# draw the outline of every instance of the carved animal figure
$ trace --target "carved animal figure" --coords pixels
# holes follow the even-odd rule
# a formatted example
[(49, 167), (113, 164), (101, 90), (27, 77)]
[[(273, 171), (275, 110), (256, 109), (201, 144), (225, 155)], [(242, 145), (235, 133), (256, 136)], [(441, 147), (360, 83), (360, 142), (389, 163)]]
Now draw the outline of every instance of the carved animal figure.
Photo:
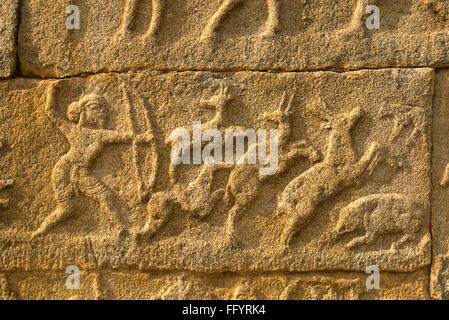
[(219, 189), (213, 192), (212, 193), (213, 181), (213, 175), (216, 170), (229, 167), (226, 165), (204, 165), (195, 180), (186, 186), (178, 184), (174, 188), (173, 194), (177, 202), (189, 215), (203, 218), (209, 215), (220, 199), (222, 199), (225, 193), (225, 189)]
[(152, 141), (151, 133), (140, 135), (136, 137), (131, 133), (114, 131), (105, 129), (108, 122), (107, 104), (103, 97), (92, 94), (85, 96), (78, 101), (73, 103), (68, 107), (67, 120), (56, 115), (55, 91), (59, 87), (61, 82), (57, 81), (48, 88), (46, 111), (49, 117), (59, 129), (69, 142), (71, 149), (57, 163), (53, 170), (52, 180), (57, 206), (53, 213), (49, 215), (34, 233), (33, 237), (41, 235), (74, 214), (74, 201), (77, 193), (82, 193), (97, 201), (105, 212), (124, 230), (125, 225), (119, 213), (112, 206), (112, 192), (102, 182), (92, 175), (90, 170), (96, 159), (107, 144), (131, 143), (135, 138), (139, 141)]
[(413, 200), (402, 194), (374, 194), (356, 200), (352, 202), (340, 211), (339, 219), (334, 231), (338, 236), (359, 231), (365, 231), (365, 235), (355, 238), (347, 244), (347, 248), (354, 248), (361, 245), (367, 245), (373, 243), (382, 236), (389, 234), (398, 234), (402, 236), (397, 242), (393, 243), (392, 248), (397, 248), (401, 245), (412, 241), (426, 232), (425, 219), (425, 213), (422, 206)]
[[(135, 19), (137, 13), (138, 3), (140, 1), (145, 1), (143, 0), (126, 0), (123, 18), (121, 25), (117, 33), (118, 36), (125, 37), (129, 32)], [(160, 26), (162, 13), (163, 11), (165, 0), (152, 0), (152, 12), (151, 21), (148, 29), (146, 33), (141, 37), (145, 38), (154, 38), (158, 31)]]
[[(363, 112), (358, 106), (350, 112), (339, 114), (328, 121), (330, 132), (326, 154), (323, 161), (315, 165), (290, 182), (279, 196), (277, 210), (279, 214), (285, 214), (289, 219), (284, 228), (281, 238), (282, 243), (288, 248), (293, 238), (315, 215), (319, 204), (335, 196), (359, 180), (364, 173), (372, 171), (377, 163), (380, 146), (377, 142), (373, 142), (360, 160), (356, 160), (356, 155), (352, 145), (351, 130), (361, 117)], [(323, 102), (316, 106), (315, 111), (321, 111), (323, 118), (327, 117), (330, 111)]]
[(179, 207), (190, 216), (194, 217), (203, 218), (210, 214), (225, 193), (225, 189), (218, 189), (212, 193), (213, 179), (213, 175), (216, 170), (228, 167), (225, 165), (203, 165), (196, 179), (187, 185), (181, 184), (176, 184), (171, 191), (162, 192), (154, 194), (147, 206), (149, 217), (146, 224), (140, 233), (140, 236), (150, 238), (167, 223), (170, 216), (176, 207)]
[[(278, 145), (280, 157), (279, 158), (279, 167), (277, 173), (273, 175), (260, 175), (259, 170), (261, 165), (248, 165), (236, 166), (231, 172), (226, 189), (225, 202), (233, 205), (228, 213), (226, 225), (226, 233), (231, 243), (235, 242), (235, 223), (240, 214), (244, 212), (259, 193), (262, 185), (266, 181), (285, 173), (294, 161), (298, 161), (302, 158), (308, 158), (311, 162), (319, 160), (319, 153), (311, 147), (307, 145), (305, 141), (298, 142), (290, 145), (289, 140), (291, 136), (291, 122), (293, 95), (287, 103), (286, 94), (284, 94), (278, 110), (270, 113), (265, 112), (259, 119), (265, 122), (273, 122), (277, 124), (279, 132), (279, 138)], [(244, 159), (258, 147), (257, 144), (249, 147)]]
[[(213, 16), (208, 23), (201, 37), (202, 40), (210, 40), (214, 38), (218, 29), (220, 25), (224, 19), (237, 5), (244, 0), (224, 0), (223, 4), (220, 7)], [(279, 6), (280, 8), (279, 0), (267, 0), (268, 10), (268, 18), (265, 29), (262, 35), (267, 37), (274, 36), (279, 29)]]
[(379, 112), (381, 118), (390, 117), (394, 117), (394, 125), (389, 138), (388, 141), (390, 143), (394, 142), (395, 138), (396, 140), (408, 125), (413, 125), (413, 130), (409, 136), (406, 143), (409, 145), (412, 143), (416, 143), (420, 138), (424, 138), (426, 136), (426, 132), (427, 119), (426, 110), (420, 107), (406, 106), (394, 104), (383, 106)]
[[(203, 108), (215, 110), (215, 114), (213, 118), (207, 122), (201, 125), (201, 136), (207, 129), (216, 129), (220, 131), (223, 137), (225, 136), (224, 131), (225, 127), (225, 123), (224, 114), (229, 101), (230, 101), (231, 97), (229, 93), (229, 88), (224, 86), (225, 85), (221, 84), (216, 94), (207, 100), (201, 100), (200, 104)], [(172, 162), (170, 162), (169, 174), (170, 180), (172, 184), (176, 184), (178, 181), (176, 177), (176, 171), (179, 165)], [(166, 141), (170, 148), (172, 149), (175, 143), (167, 138)], [(184, 128), (189, 132), (189, 136), (192, 137), (193, 135), (193, 127)], [(228, 127), (228, 129), (239, 130), (244, 131), (243, 127), (234, 126), (236, 127)], [(193, 141), (190, 144), (190, 151), (193, 147)]]

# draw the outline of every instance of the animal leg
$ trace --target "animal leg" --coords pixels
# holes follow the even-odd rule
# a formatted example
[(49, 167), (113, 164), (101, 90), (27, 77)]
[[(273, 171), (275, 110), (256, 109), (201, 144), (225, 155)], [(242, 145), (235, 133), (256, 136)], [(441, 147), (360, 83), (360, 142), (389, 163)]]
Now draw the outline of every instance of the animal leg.
[(401, 239), (396, 242), (392, 244), (392, 248), (393, 250), (397, 250), (403, 245), (408, 242), (413, 240), (413, 237), (409, 234), (405, 234)]
[(375, 233), (369, 232), (367, 232), (364, 236), (356, 238), (349, 242), (346, 246), (348, 249), (352, 249), (360, 245), (365, 245), (371, 243), (375, 240), (376, 236)]
[(159, 29), (161, 22), (162, 13), (163, 9), (163, 1), (165, 0), (153, 0), (152, 3), (152, 13), (151, 22), (148, 30), (144, 36), (144, 38), (154, 38)]
[(366, 8), (369, 4), (367, 0), (358, 0), (349, 25), (345, 30), (348, 31), (354, 31), (363, 30), (363, 19), (365, 12)]
[(290, 215), (293, 215), (293, 217), (289, 219), (287, 223), (284, 228), (283, 232), (281, 236), (281, 242), (285, 247), (289, 247), (292, 241), (294, 236), (305, 226), (312, 217), (316, 209), (316, 205), (314, 201), (308, 200), (307, 198), (303, 200), (301, 205), (296, 212), (289, 212)]
[(221, 23), (226, 16), (236, 5), (242, 1), (243, 0), (225, 0), (224, 2), (213, 16), (207, 25), (201, 37), (201, 40), (205, 41), (210, 40), (216, 35), (216, 31), (217, 31)]
[(280, 5), (279, 0), (267, 0), (268, 10), (268, 18), (265, 30), (262, 34), (263, 37), (271, 37), (275, 35), (279, 30), (279, 10)]
[(375, 168), (377, 165), (379, 158), (378, 160), (379, 155), (378, 154), (380, 147), (379, 143), (375, 142), (373, 142), (368, 149), (364, 154), (355, 167), (356, 168), (351, 168), (351, 174), (353, 179), (355, 179), (360, 176), (365, 172), (368, 171), (372, 174), (372, 172)]
[(66, 201), (68, 202), (59, 203), (57, 207), (50, 216), (48, 216), (37, 230), (33, 233), (32, 237), (33, 239), (44, 234), (58, 224), (64, 221), (69, 218), (73, 215), (73, 205), (71, 201)]
[(123, 19), (120, 27), (116, 34), (116, 36), (118, 36), (124, 38), (130, 29), (134, 19), (137, 7), (137, 1), (139, 0), (126, 0), (125, 8), (124, 13)]
[(236, 221), (244, 210), (247, 208), (253, 197), (251, 195), (243, 193), (235, 196), (235, 201), (234, 205), (228, 213), (228, 217), (226, 223), (226, 234), (229, 244), (234, 245), (238, 242), (236, 237), (235, 230), (235, 225)]
[(203, 218), (209, 215), (215, 207), (219, 200), (222, 199), (225, 193), (225, 190), (223, 189), (219, 189), (214, 192), (211, 197), (207, 204), (203, 210), (199, 212), (198, 216), (200, 217), (198, 218)]

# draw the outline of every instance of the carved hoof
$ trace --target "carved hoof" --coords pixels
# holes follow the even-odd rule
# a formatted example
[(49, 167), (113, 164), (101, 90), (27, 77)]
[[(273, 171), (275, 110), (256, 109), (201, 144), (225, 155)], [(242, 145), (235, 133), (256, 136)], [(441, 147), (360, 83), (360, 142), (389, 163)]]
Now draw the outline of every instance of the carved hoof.
[(207, 45), (210, 45), (214, 43), (214, 38), (215, 40), (216, 36), (215, 32), (206, 32), (201, 35), (200, 40), (201, 42)]
[(264, 39), (270, 39), (276, 36), (276, 32), (277, 33), (275, 29), (268, 29), (266, 30), (262, 33), (261, 33), (260, 37)]
[(46, 231), (44, 228), (40, 227), (40, 228), (36, 230), (36, 231), (32, 233), (31, 238), (33, 240), (35, 240), (43, 237)]

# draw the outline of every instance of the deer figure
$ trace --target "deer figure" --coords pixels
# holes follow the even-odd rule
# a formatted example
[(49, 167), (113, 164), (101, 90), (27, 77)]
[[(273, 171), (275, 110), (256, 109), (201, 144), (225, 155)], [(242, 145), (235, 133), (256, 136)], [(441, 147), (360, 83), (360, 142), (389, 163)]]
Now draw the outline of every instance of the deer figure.
[(225, 165), (206, 165), (202, 167), (196, 179), (187, 185), (181, 184), (176, 184), (171, 191), (160, 192), (153, 195), (147, 206), (149, 217), (143, 229), (139, 232), (139, 236), (150, 238), (154, 236), (158, 230), (165, 226), (170, 216), (177, 207), (182, 209), (189, 216), (202, 219), (210, 214), (225, 193), (225, 189), (218, 189), (212, 193), (213, 176), (214, 172), (227, 166)]
[(426, 129), (427, 123), (427, 114), (426, 110), (420, 107), (397, 105), (396, 103), (391, 105), (386, 105), (381, 108), (379, 112), (379, 118), (381, 119), (391, 117), (394, 119), (394, 125), (389, 138), (388, 142), (391, 143), (395, 141), (401, 134), (408, 125), (413, 125), (413, 130), (407, 139), (406, 144), (409, 145), (417, 142), (419, 138), (425, 138)]
[[(302, 158), (307, 158), (312, 162), (319, 160), (319, 153), (312, 147), (307, 145), (306, 141), (302, 141), (292, 144), (288, 144), (291, 137), (291, 126), (292, 104), (294, 97), (293, 95), (288, 102), (285, 93), (278, 109), (273, 112), (266, 112), (258, 119), (264, 122), (273, 122), (277, 125), (279, 133), (279, 164), (278, 171), (273, 175), (260, 175), (259, 172), (260, 165), (246, 165), (236, 166), (231, 172), (226, 189), (225, 200), (228, 206), (232, 205), (227, 217), (226, 228), (227, 238), (229, 243), (236, 244), (235, 231), (235, 223), (240, 214), (246, 210), (259, 193), (263, 183), (269, 179), (272, 179), (285, 173), (294, 161), (298, 161)], [(249, 147), (245, 157), (246, 159), (251, 152), (258, 147), (257, 144)]]
[[(237, 5), (244, 0), (224, 0), (223, 4), (219, 8), (210, 20), (207, 25), (201, 37), (201, 40), (208, 41), (214, 38), (219, 27), (222, 22), (225, 18)], [(264, 32), (263, 31), (262, 36), (266, 37), (270, 37), (275, 35), (279, 28), (279, 0), (266, 0), (268, 7), (268, 18)]]
[(316, 164), (289, 183), (278, 198), (277, 214), (285, 214), (289, 218), (281, 237), (282, 242), (285, 247), (289, 246), (293, 238), (315, 215), (319, 204), (335, 196), (359, 180), (363, 174), (367, 172), (371, 175), (378, 161), (380, 146), (379, 142), (373, 142), (358, 161), (352, 145), (351, 131), (362, 115), (362, 110), (359, 106), (349, 112), (338, 114), (330, 119), (328, 115), (330, 111), (322, 100), (317, 106), (315, 110), (321, 111), (323, 118), (327, 118), (330, 131), (327, 149), (324, 160)]
[[(215, 114), (213, 118), (201, 126), (202, 133), (209, 129), (216, 129), (220, 131), (223, 137), (225, 133), (225, 129), (231, 129), (237, 131), (244, 131), (245, 128), (238, 126), (232, 126), (226, 127), (225, 122), (224, 115), (226, 111), (226, 107), (231, 99), (231, 95), (229, 93), (229, 88), (224, 86), (223, 84), (220, 84), (218, 91), (209, 99), (203, 99), (200, 101), (200, 105), (202, 108), (215, 111)], [(169, 169), (169, 177), (172, 184), (176, 184), (178, 181), (176, 175), (176, 170), (179, 165), (172, 162), (171, 161)], [(189, 132), (189, 136), (193, 136), (193, 127), (189, 127), (185, 129)], [(175, 143), (167, 138), (166, 140), (171, 149)], [(190, 144), (190, 151), (193, 147), (193, 141)]]

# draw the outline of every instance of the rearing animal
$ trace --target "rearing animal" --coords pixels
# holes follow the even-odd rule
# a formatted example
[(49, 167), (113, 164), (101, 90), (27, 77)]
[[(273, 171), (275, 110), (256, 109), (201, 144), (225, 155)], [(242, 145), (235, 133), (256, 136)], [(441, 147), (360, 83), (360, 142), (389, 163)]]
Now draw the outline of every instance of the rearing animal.
[[(358, 162), (352, 145), (351, 130), (363, 114), (361, 108), (357, 107), (350, 112), (339, 114), (329, 120), (330, 135), (326, 153), (324, 160), (303, 173), (289, 183), (279, 197), (277, 209), (278, 213), (285, 214), (290, 218), (284, 228), (281, 238), (282, 243), (288, 248), (293, 238), (312, 218), (316, 213), (319, 204), (335, 196), (361, 178), (362, 174), (368, 171), (372, 172), (377, 163), (380, 146), (378, 142), (373, 142)], [(324, 103), (318, 103), (316, 110), (322, 111), (323, 118), (327, 116), (330, 111)]]

